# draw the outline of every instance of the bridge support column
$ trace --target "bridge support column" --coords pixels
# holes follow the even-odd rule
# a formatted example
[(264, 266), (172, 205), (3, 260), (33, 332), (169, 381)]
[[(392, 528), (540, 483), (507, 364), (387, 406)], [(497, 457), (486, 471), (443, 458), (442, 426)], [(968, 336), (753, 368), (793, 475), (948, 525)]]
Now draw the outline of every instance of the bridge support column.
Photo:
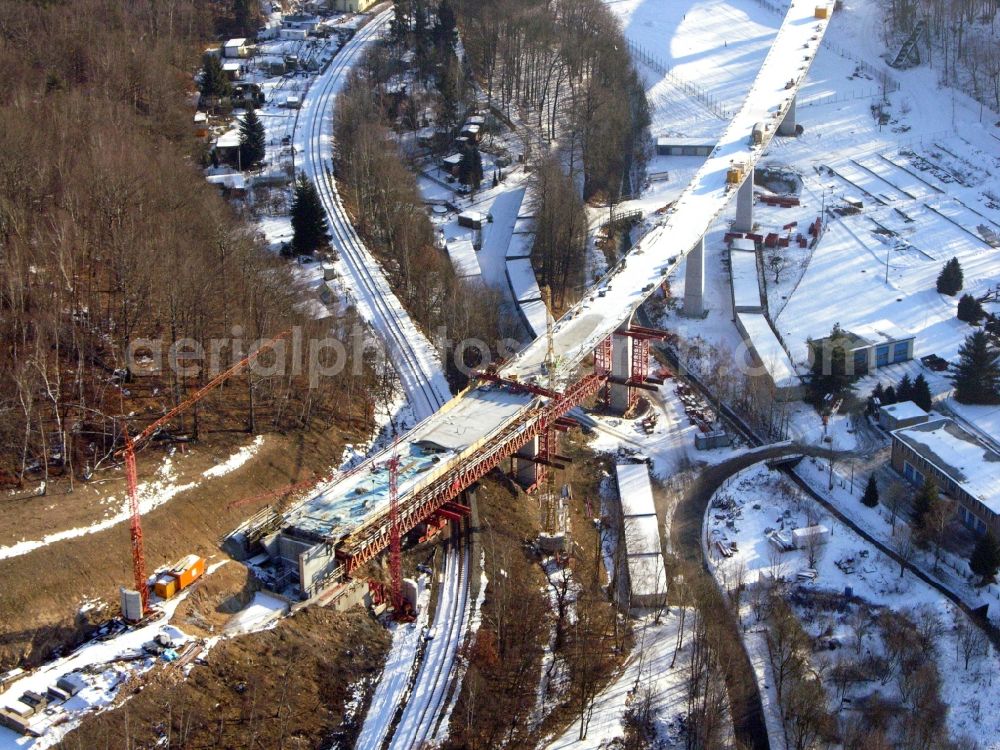
[(634, 395), (634, 389), (625, 384), (632, 376), (633, 342), (632, 338), (622, 332), (627, 329), (631, 321), (627, 321), (611, 338), (612, 343), (611, 374), (612, 382), (608, 386), (609, 390), (608, 405), (612, 411), (621, 414), (627, 412), (633, 403)]
[(683, 316), (700, 318), (705, 316), (704, 299), (704, 237), (702, 237), (687, 256), (686, 261)]
[(753, 175), (751, 172), (746, 178), (738, 190), (736, 200), (736, 217), (731, 229), (737, 232), (751, 232), (753, 229), (753, 211), (754, 195), (753, 191), (754, 185)]
[(778, 127), (777, 134), (783, 136), (795, 136), (797, 123), (796, 120), (796, 109), (797, 95), (792, 98), (792, 100), (784, 118)]
[(513, 480), (526, 489), (534, 488), (543, 478), (542, 471), (545, 467), (531, 459), (539, 457), (539, 438), (536, 436), (531, 439), (515, 453), (512, 459), (511, 475)]

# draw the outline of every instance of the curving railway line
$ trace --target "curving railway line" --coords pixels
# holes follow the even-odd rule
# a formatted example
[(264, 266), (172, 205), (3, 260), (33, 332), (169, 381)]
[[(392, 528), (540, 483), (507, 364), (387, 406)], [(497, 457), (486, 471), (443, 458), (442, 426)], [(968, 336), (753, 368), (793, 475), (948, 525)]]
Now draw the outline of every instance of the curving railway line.
[(367, 46), (383, 32), (392, 16), (392, 10), (386, 10), (373, 17), (335, 56), (328, 67), (311, 86), (303, 102), (298, 127), (305, 139), (296, 145), (302, 155), (302, 169), (315, 183), (327, 215), (334, 245), (340, 254), (342, 271), (359, 313), (380, 335), (388, 348), (388, 353), (398, 373), (404, 390), (418, 419), (422, 419), (434, 413), (450, 396), (440, 363), (432, 345), (408, 316), (392, 290), (379, 264), (362, 243), (341, 201), (330, 169), (333, 125), (332, 112), (335, 101), (346, 81), (346, 75), (356, 63)]
[[(306, 94), (298, 127), (304, 140), (296, 144), (302, 155), (302, 170), (313, 180), (325, 209), (334, 244), (340, 254), (342, 270), (360, 314), (383, 339), (417, 419), (429, 418), (451, 397), (434, 349), (405, 312), (378, 264), (361, 241), (343, 205), (329, 166), (333, 143), (333, 107), (350, 71), (369, 44), (381, 35), (392, 16), (392, 10), (381, 11), (342, 48)], [(431, 738), (445, 716), (446, 699), (452, 682), (452, 667), (469, 622), (468, 547), (460, 536), (449, 545), (433, 628), (436, 637), (428, 640), (411, 686), (408, 679), (388, 679), (378, 700), (396, 715), (403, 706), (396, 731), (392, 733), (389, 747), (396, 749), (418, 748)], [(389, 736), (389, 716), (373, 716), (368, 719), (382, 726), (367, 726), (363, 730), (361, 742), (373, 748), (384, 747)], [(404, 664), (399, 667), (412, 673), (415, 664)]]

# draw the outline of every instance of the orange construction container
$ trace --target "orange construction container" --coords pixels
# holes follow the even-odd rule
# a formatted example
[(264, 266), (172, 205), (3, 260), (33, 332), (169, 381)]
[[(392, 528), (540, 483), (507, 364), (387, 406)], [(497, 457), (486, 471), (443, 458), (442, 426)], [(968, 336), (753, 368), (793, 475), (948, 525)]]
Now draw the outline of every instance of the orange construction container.
[(205, 572), (205, 559), (193, 554), (187, 556), (178, 562), (168, 573), (176, 579), (178, 590), (183, 590), (199, 578)]
[(170, 599), (178, 590), (177, 580), (169, 576), (164, 576), (156, 580), (154, 587), (154, 593), (162, 599)]
[(815, 18), (820, 19), (827, 19), (829, 16), (829, 8), (826, 6), (815, 6)]

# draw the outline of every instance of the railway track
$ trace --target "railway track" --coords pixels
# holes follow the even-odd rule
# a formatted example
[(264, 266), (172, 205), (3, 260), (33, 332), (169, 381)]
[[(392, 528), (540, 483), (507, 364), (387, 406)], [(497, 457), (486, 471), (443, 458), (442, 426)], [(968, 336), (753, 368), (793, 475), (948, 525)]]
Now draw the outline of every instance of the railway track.
[(388, 748), (392, 750), (418, 750), (434, 739), (445, 716), (454, 663), (468, 626), (469, 612), (469, 574), (470, 558), (468, 545), (463, 537), (456, 537), (449, 547), (439, 601), (433, 625), (434, 637), (429, 640), (417, 678)]
[(383, 338), (406, 393), (419, 420), (435, 412), (449, 397), (447, 386), (432, 345), (408, 317), (392, 290), (380, 266), (361, 241), (341, 201), (331, 173), (328, 149), (332, 149), (333, 105), (345, 82), (346, 77), (368, 44), (380, 34), (393, 15), (390, 9), (378, 14), (341, 49), (307, 93), (302, 105), (306, 115), (300, 122), (305, 134), (302, 165), (307, 175), (313, 180), (327, 214), (334, 245), (340, 254), (355, 304), (360, 313)]
[[(383, 338), (416, 417), (422, 420), (437, 411), (449, 397), (447, 385), (431, 344), (415, 326), (392, 291), (380, 266), (361, 241), (340, 199), (329, 165), (332, 147), (333, 107), (348, 74), (370, 42), (377, 38), (392, 17), (392, 10), (381, 11), (342, 48), (307, 94), (302, 106), (306, 115), (300, 122), (304, 128), (303, 167), (314, 183), (326, 211), (334, 245), (338, 249), (358, 311)], [(390, 748), (417, 748), (433, 737), (447, 714), (447, 698), (453, 685), (453, 665), (469, 622), (469, 549), (463, 538), (457, 538), (449, 547), (433, 629), (436, 635), (428, 641), (409, 695), (404, 695), (406, 681), (397, 681), (397, 704), (404, 704), (396, 730), (389, 741)], [(386, 744), (383, 733), (376, 732), (380, 748)], [(370, 717), (377, 722), (385, 717)]]

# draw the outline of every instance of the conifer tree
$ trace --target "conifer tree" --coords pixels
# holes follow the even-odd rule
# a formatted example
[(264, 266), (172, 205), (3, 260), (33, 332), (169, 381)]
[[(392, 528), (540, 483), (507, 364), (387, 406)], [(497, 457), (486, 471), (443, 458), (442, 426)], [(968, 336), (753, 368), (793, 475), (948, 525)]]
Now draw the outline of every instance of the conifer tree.
[(957, 318), (961, 321), (976, 325), (986, 313), (980, 302), (970, 294), (964, 294), (960, 299), (957, 308)]
[(882, 402), (883, 405), (889, 405), (897, 403), (898, 399), (895, 389), (891, 384), (884, 391)]
[(955, 367), (952, 377), (955, 387), (955, 397), (960, 403), (975, 404), (991, 404), (1000, 402), (998, 395), (998, 384), (1000, 384), (1000, 369), (996, 363), (998, 352), (991, 344), (986, 333), (980, 330), (969, 335), (959, 350), (959, 361)]
[(932, 407), (932, 397), (928, 383), (923, 374), (921, 372), (914, 381), (912, 401), (918, 406), (925, 411), (930, 411)]
[(982, 582), (986, 583), (994, 579), (1000, 566), (1000, 544), (992, 532), (988, 531), (985, 535), (979, 538), (970, 557), (970, 570), (981, 578)]
[(251, 106), (240, 125), (240, 165), (243, 170), (257, 166), (264, 158), (266, 153), (264, 125)]
[(208, 97), (224, 97), (230, 95), (232, 88), (222, 69), (221, 62), (218, 55), (206, 53), (203, 57), (203, 68), (200, 89), (203, 96)]
[(439, 49), (446, 46), (453, 52), (457, 41), (456, 20), (454, 12), (447, 0), (441, 0), (437, 13), (437, 22), (433, 31), (433, 36), (435, 44)]
[(953, 296), (962, 289), (964, 281), (962, 269), (957, 258), (954, 257), (946, 262), (937, 280), (937, 292)]
[(862, 503), (869, 508), (873, 508), (877, 507), (879, 500), (879, 496), (878, 489), (874, 474), (870, 474), (862, 499)]
[(291, 221), (293, 230), (292, 249), (297, 254), (312, 255), (316, 250), (329, 244), (330, 238), (325, 212), (314, 184), (304, 174), (300, 174), (296, 183), (291, 214)]
[(927, 525), (926, 521), (928, 516), (940, 500), (937, 486), (932, 478), (927, 477), (918, 491), (914, 499), (913, 525), (919, 531), (924, 531)]
[(812, 362), (812, 369), (809, 384), (811, 401), (815, 404), (819, 404), (827, 394), (838, 397), (850, 390), (853, 377), (847, 370), (847, 358), (848, 338), (838, 322), (832, 328), (830, 336), (820, 341), (809, 340)]
[(896, 389), (896, 397), (898, 402), (903, 402), (912, 400), (913, 390), (913, 384), (908, 374), (904, 374)]

